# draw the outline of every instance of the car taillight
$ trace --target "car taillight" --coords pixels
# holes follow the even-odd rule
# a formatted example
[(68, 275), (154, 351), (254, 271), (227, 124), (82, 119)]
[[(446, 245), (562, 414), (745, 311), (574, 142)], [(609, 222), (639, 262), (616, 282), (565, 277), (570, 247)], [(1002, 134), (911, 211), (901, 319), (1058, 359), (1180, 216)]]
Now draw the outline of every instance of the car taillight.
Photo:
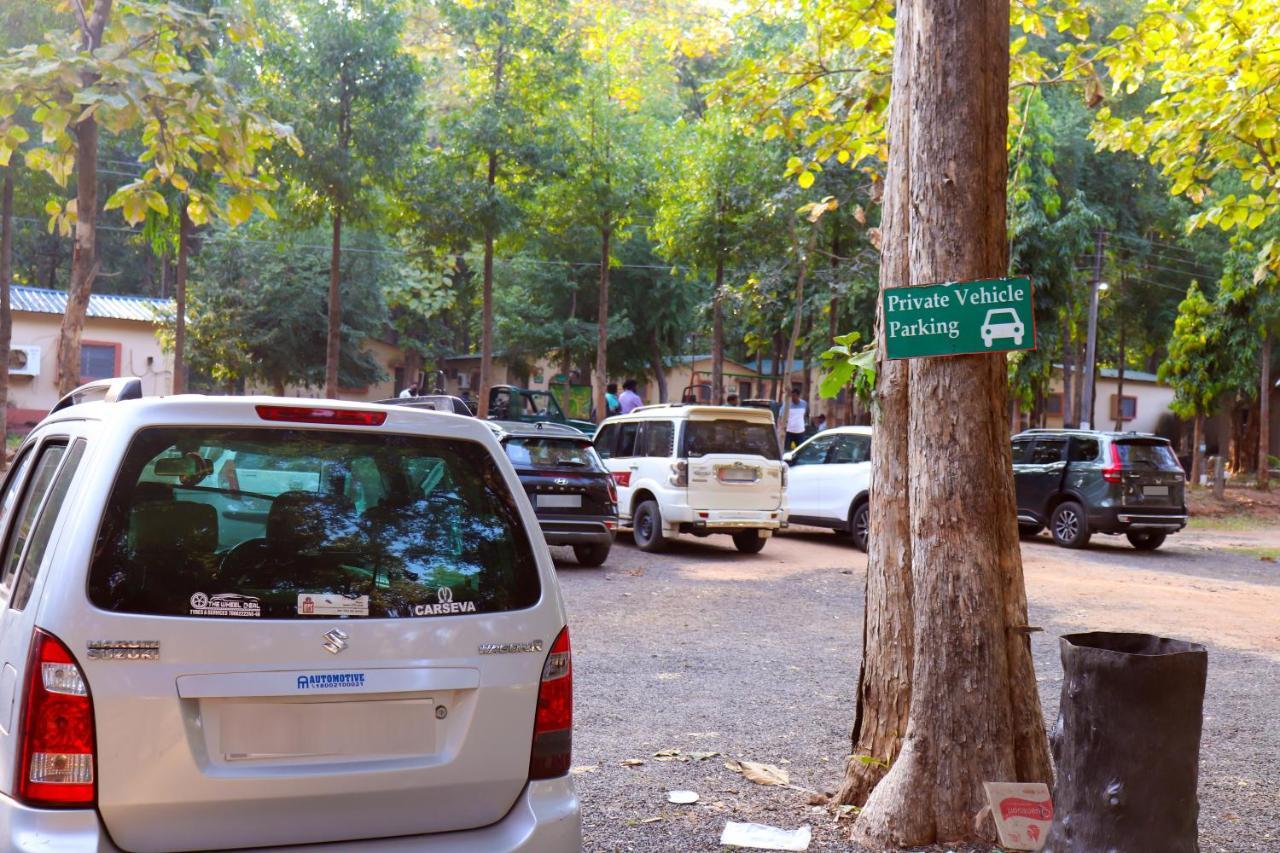
[(565, 775), (570, 768), (572, 735), (572, 669), (569, 633), (567, 625), (555, 639), (545, 662), (538, 694), (529, 773), (531, 779), (544, 779)]
[(680, 460), (670, 465), (672, 473), (670, 480), (671, 485), (679, 487), (683, 487), (688, 485), (688, 463), (684, 460)]
[(328, 424), (344, 426), (378, 426), (385, 423), (387, 412), (343, 409), (327, 407), (266, 405), (257, 405), (255, 409), (259, 417), (266, 421)]
[(628, 487), (630, 479), (630, 471), (624, 471), (622, 472), (614, 472), (611, 476), (617, 487)]
[(18, 763), (17, 790), (20, 799), (29, 805), (46, 807), (92, 805), (95, 799), (95, 740), (92, 702), (83, 674), (66, 646), (52, 635), (36, 629), (26, 677), (25, 699), (21, 724), (21, 751)]
[(1111, 444), (1109, 448), (1110, 456), (1110, 463), (1102, 469), (1102, 476), (1105, 481), (1111, 483), (1122, 483), (1121, 470), (1122, 464), (1119, 453), (1118, 448), (1115, 444)]
[(618, 503), (618, 497), (617, 486), (612, 475), (606, 479), (608, 497), (611, 503), (615, 505)]

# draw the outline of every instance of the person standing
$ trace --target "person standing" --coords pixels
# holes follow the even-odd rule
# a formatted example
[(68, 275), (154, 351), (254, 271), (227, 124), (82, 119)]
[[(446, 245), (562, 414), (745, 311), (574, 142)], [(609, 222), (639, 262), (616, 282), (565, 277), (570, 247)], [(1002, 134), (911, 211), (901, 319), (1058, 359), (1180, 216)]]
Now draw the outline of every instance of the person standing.
[(644, 404), (643, 401), (636, 391), (637, 383), (635, 379), (626, 379), (623, 384), (623, 391), (619, 397), (620, 410), (622, 414), (627, 414)]
[(398, 396), (401, 398), (414, 398), (419, 396), (419, 390), (416, 385), (412, 385), (402, 390)]
[(800, 399), (800, 391), (793, 389), (790, 396), (790, 402), (786, 411), (786, 449), (793, 449), (803, 441), (806, 423), (807, 403)]
[(608, 383), (606, 386), (605, 401), (606, 399), (606, 417), (614, 416), (621, 413), (621, 406), (618, 396), (618, 387), (616, 383)]
[(735, 407), (740, 405), (738, 395), (732, 393), (727, 396), (726, 401), (726, 405)]
[(827, 428), (827, 420), (825, 414), (819, 414), (815, 420), (816, 431), (821, 432)]

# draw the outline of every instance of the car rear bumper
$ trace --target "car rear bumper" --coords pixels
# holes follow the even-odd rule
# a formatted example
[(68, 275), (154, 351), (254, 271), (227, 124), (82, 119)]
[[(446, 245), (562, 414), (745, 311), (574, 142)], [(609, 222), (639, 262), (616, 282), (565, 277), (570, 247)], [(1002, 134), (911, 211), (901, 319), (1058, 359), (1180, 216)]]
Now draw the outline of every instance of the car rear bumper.
[(567, 545), (586, 544), (611, 545), (615, 537), (617, 526), (617, 518), (565, 519), (539, 518), (539, 526), (548, 545)]
[[(368, 853), (407, 853), (414, 850), (429, 853), (486, 853), (497, 850), (531, 853), (558, 853), (582, 849), (580, 810), (570, 776), (555, 779), (530, 781), (509, 813), (496, 824), (472, 830), (427, 835), (270, 848), (252, 848), (319, 853), (334, 853), (338, 850)], [(0, 845), (5, 851), (55, 853), (119, 853), (93, 810), (55, 810), (30, 808), (0, 794)], [(175, 849), (191, 842), (175, 826)], [(211, 849), (219, 849), (218, 839), (209, 839)]]
[(1188, 519), (1187, 511), (1174, 508), (1165, 510), (1145, 509), (1108, 508), (1095, 511), (1089, 518), (1090, 527), (1096, 531), (1104, 533), (1123, 533), (1133, 531), (1163, 532), (1170, 533), (1181, 530), (1186, 526)]
[(780, 509), (770, 510), (703, 510), (687, 507), (672, 507), (669, 515), (664, 512), (664, 522), (675, 524), (692, 529), (725, 530), (747, 529), (774, 530), (786, 525), (786, 512)]

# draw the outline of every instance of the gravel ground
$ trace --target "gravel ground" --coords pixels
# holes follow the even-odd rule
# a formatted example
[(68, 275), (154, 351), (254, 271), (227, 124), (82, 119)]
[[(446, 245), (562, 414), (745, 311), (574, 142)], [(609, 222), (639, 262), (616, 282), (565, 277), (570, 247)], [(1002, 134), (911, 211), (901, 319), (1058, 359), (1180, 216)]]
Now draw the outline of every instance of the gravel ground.
[[(569, 553), (555, 549), (573, 633), (576, 699), (575, 770), (588, 850), (716, 850), (726, 820), (766, 823), (792, 829), (808, 823), (815, 833), (810, 850), (851, 850), (847, 820), (837, 822), (825, 808), (809, 806), (805, 791), (755, 785), (724, 767), (727, 760), (748, 759), (787, 769), (793, 786), (827, 792), (837, 784), (848, 747), (860, 646), (865, 558), (830, 533), (795, 531), (779, 537), (756, 556), (739, 556), (722, 537), (680, 543), (666, 555), (647, 555), (620, 541), (604, 570), (578, 569)], [(1086, 628), (1153, 630), (1142, 617), (1146, 589), (1175, 595), (1184, 584), (1203, 596), (1232, 595), (1256, 604), (1258, 629), (1230, 648), (1202, 632), (1214, 629), (1188, 620), (1179, 635), (1206, 642), (1211, 653), (1200, 781), (1202, 848), (1207, 851), (1280, 850), (1280, 610), (1277, 567), (1225, 548), (1214, 550), (1212, 534), (1202, 531), (1152, 556), (1109, 547), (1073, 554), (1034, 542), (1024, 549), (1033, 622), (1046, 629), (1032, 638), (1046, 721), (1056, 715), (1061, 678), (1056, 635)], [(1062, 574), (1101, 568), (1110, 585), (1103, 591), (1087, 576), (1064, 593)], [(672, 789), (696, 790), (697, 805), (669, 805), (665, 795)], [(1042, 582), (1047, 591), (1048, 605), (1036, 596)], [(1115, 578), (1130, 582), (1116, 595)], [(654, 755), (679, 749), (680, 757)]]

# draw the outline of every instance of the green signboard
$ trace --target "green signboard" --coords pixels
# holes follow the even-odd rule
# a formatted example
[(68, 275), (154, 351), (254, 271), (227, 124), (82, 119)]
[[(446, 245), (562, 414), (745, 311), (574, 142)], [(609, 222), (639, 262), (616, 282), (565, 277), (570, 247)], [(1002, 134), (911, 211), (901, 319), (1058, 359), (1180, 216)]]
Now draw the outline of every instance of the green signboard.
[(1031, 283), (1026, 277), (948, 283), (916, 287), (887, 289), (881, 292), (887, 357), (891, 359), (1029, 350), (1035, 349), (1035, 332)]

